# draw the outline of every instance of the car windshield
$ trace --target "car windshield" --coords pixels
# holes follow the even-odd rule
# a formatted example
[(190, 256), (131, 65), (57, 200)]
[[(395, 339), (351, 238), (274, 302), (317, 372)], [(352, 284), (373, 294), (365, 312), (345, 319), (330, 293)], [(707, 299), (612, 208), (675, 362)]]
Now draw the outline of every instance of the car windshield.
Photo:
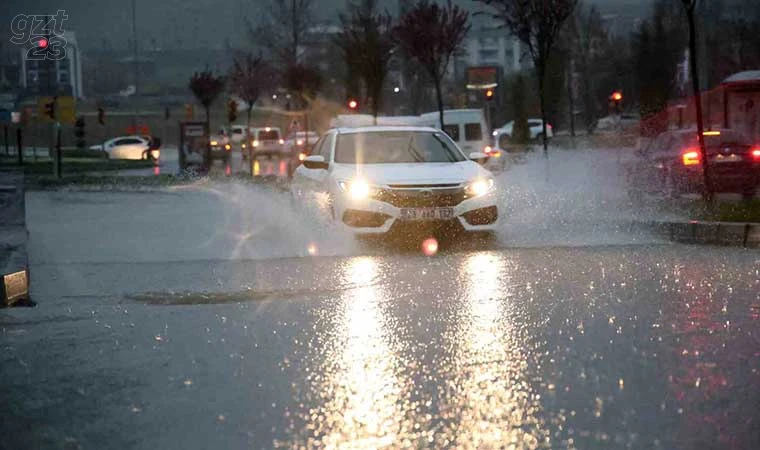
[(459, 162), (465, 160), (464, 156), (444, 134), (439, 132), (417, 131), (374, 131), (370, 132), (349, 133), (338, 135), (335, 153), (335, 162), (347, 164), (378, 164)]

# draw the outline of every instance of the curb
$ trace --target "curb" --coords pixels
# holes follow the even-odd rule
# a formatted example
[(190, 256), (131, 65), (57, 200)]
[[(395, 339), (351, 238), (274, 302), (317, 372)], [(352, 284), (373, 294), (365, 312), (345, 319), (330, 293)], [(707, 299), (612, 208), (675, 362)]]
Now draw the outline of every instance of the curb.
[(28, 232), (25, 226), (25, 198), (24, 173), (19, 170), (2, 170), (0, 174), (0, 307), (33, 305), (29, 297), (29, 275), (27, 250)]
[(694, 244), (733, 246), (748, 248), (760, 248), (760, 223), (722, 222), (682, 221), (677, 222), (652, 221), (648, 222), (634, 222), (634, 228), (651, 232), (675, 242)]

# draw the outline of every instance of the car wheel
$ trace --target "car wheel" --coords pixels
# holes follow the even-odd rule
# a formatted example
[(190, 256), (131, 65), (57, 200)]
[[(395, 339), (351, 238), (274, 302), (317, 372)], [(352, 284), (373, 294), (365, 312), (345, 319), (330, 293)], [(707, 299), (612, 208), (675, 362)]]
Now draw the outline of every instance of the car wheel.
[(536, 141), (541, 142), (543, 141), (543, 133), (537, 133), (536, 137)]

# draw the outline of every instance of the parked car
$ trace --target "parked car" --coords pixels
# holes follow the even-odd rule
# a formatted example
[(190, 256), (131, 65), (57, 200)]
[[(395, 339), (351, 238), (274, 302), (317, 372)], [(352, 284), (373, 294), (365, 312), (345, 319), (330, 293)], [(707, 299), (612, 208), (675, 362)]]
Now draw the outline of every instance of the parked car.
[[(538, 140), (542, 139), (543, 133), (542, 120), (533, 118), (527, 120), (529, 131), (529, 138), (532, 140)], [(502, 127), (498, 128), (492, 132), (492, 136), (496, 137), (500, 135), (507, 135), (511, 138), (515, 121), (510, 121), (503, 125)], [(553, 138), (553, 126), (547, 122), (546, 128), (547, 138)]]
[[(667, 131), (661, 134), (648, 145), (637, 151), (634, 158), (625, 169), (630, 194), (637, 197), (643, 194), (660, 194), (668, 196), (675, 196), (687, 193), (701, 193), (704, 188), (703, 175), (703, 162), (699, 149), (698, 136), (695, 129)], [(760, 181), (760, 147), (748, 135), (729, 129), (704, 131), (708, 173), (716, 192), (737, 192), (746, 197), (753, 197)]]
[(476, 162), (487, 158), (483, 152), (472, 152), (467, 156), (447, 134), (438, 129), (427, 127), (376, 126), (370, 127), (331, 129), (317, 142), (311, 153), (295, 171), (291, 188), (294, 197), (303, 201), (328, 206), (334, 219), (356, 234), (380, 234), (388, 232), (393, 227), (413, 226), (420, 223), (435, 226), (454, 225), (471, 232), (492, 232), (497, 225), (498, 215), (496, 188), (492, 174)]
[(640, 117), (634, 114), (621, 114), (619, 115), (611, 115), (601, 118), (597, 121), (596, 128), (600, 132), (620, 130), (629, 130), (639, 125)]
[(144, 136), (135, 135), (131, 136), (125, 136), (113, 138), (104, 143), (90, 146), (90, 150), (103, 151), (109, 159), (148, 160), (158, 160), (160, 157), (160, 140), (149, 136)]

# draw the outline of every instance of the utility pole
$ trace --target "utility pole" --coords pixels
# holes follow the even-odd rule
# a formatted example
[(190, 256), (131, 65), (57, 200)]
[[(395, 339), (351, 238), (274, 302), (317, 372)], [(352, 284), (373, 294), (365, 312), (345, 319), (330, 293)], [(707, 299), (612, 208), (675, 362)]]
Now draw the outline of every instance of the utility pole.
[[(137, 32), (136, 21), (136, 0), (132, 0), (132, 29), (133, 53), (135, 93), (134, 94), (136, 99), (139, 92), (139, 73), (138, 50)], [(136, 130), (137, 124), (137, 120), (135, 107), (133, 104), (133, 121), (132, 125)]]
[(712, 202), (713, 196), (713, 189), (712, 182), (708, 168), (709, 161), (708, 161), (705, 147), (702, 104), (700, 90), (700, 82), (697, 55), (697, 41), (695, 17), (695, 11), (698, 0), (682, 0), (687, 14), (689, 29), (689, 56), (690, 70), (692, 78), (692, 90), (695, 104), (698, 139), (702, 164), (704, 185), (704, 199), (708, 202)]

